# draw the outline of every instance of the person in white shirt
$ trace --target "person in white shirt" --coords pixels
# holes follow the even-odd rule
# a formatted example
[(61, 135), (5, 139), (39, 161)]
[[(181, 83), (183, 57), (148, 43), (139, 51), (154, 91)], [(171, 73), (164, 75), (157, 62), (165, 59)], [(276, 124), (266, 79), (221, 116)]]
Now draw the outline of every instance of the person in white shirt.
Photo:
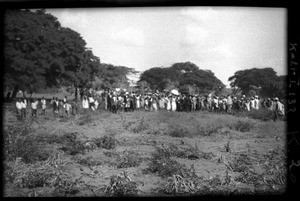
[(21, 99), (18, 99), (16, 103), (17, 112), (17, 116), (18, 118), (21, 117), (22, 119), (22, 108)]
[(85, 95), (83, 98), (82, 105), (85, 113), (88, 111), (89, 107), (89, 102), (87, 98), (86, 97)]
[(255, 95), (254, 104), (254, 109), (259, 110), (260, 101), (259, 100), (257, 95)]
[(68, 117), (70, 115), (70, 111), (72, 107), (72, 106), (66, 99), (65, 106), (65, 112)]
[(91, 96), (90, 95), (88, 99), (90, 107), (93, 111), (95, 110), (95, 106), (94, 102), (95, 102), (94, 98)]
[(31, 115), (33, 116), (37, 116), (37, 107), (38, 101), (36, 99), (33, 99), (32, 103), (31, 101), (31, 107), (32, 111)]
[(95, 107), (96, 111), (97, 110), (99, 103), (97, 99), (96, 99), (94, 103)]
[(43, 96), (41, 100), (42, 108), (41, 114), (45, 115), (46, 107), (46, 101), (44, 97)]

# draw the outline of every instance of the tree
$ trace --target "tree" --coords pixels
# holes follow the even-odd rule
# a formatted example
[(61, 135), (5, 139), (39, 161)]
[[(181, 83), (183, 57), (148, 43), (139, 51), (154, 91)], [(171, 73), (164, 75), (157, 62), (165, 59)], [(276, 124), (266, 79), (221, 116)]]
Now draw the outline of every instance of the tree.
[(115, 66), (111, 64), (108, 64), (102, 63), (96, 70), (95, 76), (99, 84), (98, 87), (102, 89), (124, 88), (126, 88), (129, 86), (129, 80), (126, 76), (130, 73), (136, 73), (136, 71), (132, 68), (127, 67), (123, 66)]
[(182, 63), (176, 63), (171, 66), (166, 68), (158, 67), (152, 68), (142, 73), (140, 79), (148, 82), (152, 90), (158, 90), (162, 91), (168, 89), (170, 89), (170, 85), (176, 88), (180, 87), (179, 88), (180, 91), (186, 93), (206, 93), (212, 91), (217, 91), (222, 89), (225, 85), (218, 79), (214, 76), (213, 72), (205, 70), (201, 70), (198, 66), (190, 62), (186, 62)]
[(231, 83), (230, 82), (231, 87), (239, 88), (244, 94), (251, 95), (258, 94), (263, 97), (273, 97), (277, 96), (281, 98), (285, 96), (282, 92), (283, 89), (284, 90), (284, 79), (277, 76), (276, 73), (273, 68), (264, 68), (260, 69), (256, 68), (242, 70), (235, 72), (235, 74), (228, 79)]
[(100, 65), (100, 59), (93, 55), (92, 51), (86, 48), (86, 43), (78, 33), (68, 28), (62, 27), (55, 16), (45, 13), (45, 10), (38, 10), (34, 12), (27, 10), (8, 10), (5, 14), (4, 27), (4, 84), (7, 88), (14, 89), (15, 93), (20, 89), (27, 90), (31, 93), (41, 88), (66, 86), (73, 85), (77, 87), (82, 87), (90, 81), (93, 77), (94, 70)]

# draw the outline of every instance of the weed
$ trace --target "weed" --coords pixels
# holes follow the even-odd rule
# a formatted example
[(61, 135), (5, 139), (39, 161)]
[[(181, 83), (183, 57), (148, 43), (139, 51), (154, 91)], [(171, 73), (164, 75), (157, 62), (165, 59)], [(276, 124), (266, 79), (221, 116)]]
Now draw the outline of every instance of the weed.
[(45, 148), (45, 144), (38, 141), (37, 137), (31, 134), (32, 130), (32, 120), (25, 120), (21, 122), (18, 122), (14, 125), (8, 126), (4, 131), (4, 155), (6, 160), (14, 160), (20, 156), (25, 163), (33, 163), (37, 161), (42, 161), (48, 159), (49, 153)]
[(97, 160), (93, 157), (91, 156), (87, 156), (89, 157), (80, 158), (76, 159), (77, 163), (81, 164), (82, 165), (87, 166), (89, 167), (102, 165), (102, 161), (98, 160)]
[(164, 148), (156, 147), (156, 151), (152, 153), (152, 157), (147, 169), (148, 170), (153, 173), (157, 173), (159, 176), (164, 177), (169, 177), (173, 175), (179, 175), (183, 176), (189, 174), (190, 174), (190, 172), (186, 167), (186, 166), (179, 163), (176, 160), (172, 159), (171, 160), (172, 154), (168, 149)]
[(227, 152), (231, 152), (230, 145), (230, 141), (228, 141), (224, 146), (225, 151)]
[(94, 138), (93, 141), (97, 146), (97, 147), (106, 149), (108, 150), (113, 149), (117, 147), (117, 140), (114, 138), (106, 135), (100, 138)]
[(172, 137), (182, 138), (183, 137), (192, 137), (192, 135), (189, 130), (185, 127), (182, 127), (178, 125), (174, 126), (176, 127), (170, 126), (169, 125), (169, 130), (168, 135), (170, 135)]
[(136, 167), (140, 165), (141, 163), (141, 159), (139, 154), (135, 152), (126, 150), (117, 158), (119, 158), (118, 161), (117, 168), (121, 168)]
[(138, 194), (139, 189), (138, 188), (138, 183), (134, 181), (132, 181), (125, 171), (124, 173), (123, 171), (123, 175), (115, 175), (110, 177), (110, 185), (106, 187), (105, 191), (104, 191), (106, 195), (111, 196), (121, 197), (126, 196), (137, 196)]
[(233, 129), (240, 132), (249, 132), (254, 126), (254, 122), (249, 120), (238, 120), (238, 121), (234, 123), (229, 126), (230, 129)]
[(220, 125), (219, 125), (213, 122), (205, 126), (201, 126), (199, 123), (197, 126), (198, 135), (199, 134), (202, 136), (209, 136), (214, 133), (215, 133), (224, 126)]
[(233, 160), (228, 163), (234, 172), (243, 172), (249, 169), (252, 165), (250, 158), (246, 155), (242, 154), (240, 155), (239, 156), (234, 158)]
[(81, 153), (81, 154), (85, 154), (86, 148), (87, 148), (84, 143), (84, 142), (81, 141), (79, 137), (79, 133), (78, 132), (74, 132), (70, 133), (66, 133), (60, 137), (59, 136), (60, 141), (64, 146), (59, 149), (71, 155), (75, 155)]
[(90, 113), (85, 114), (81, 115), (79, 119), (78, 120), (77, 124), (81, 126), (84, 125), (89, 124), (93, 122), (92, 114)]
[(140, 132), (148, 129), (149, 127), (149, 126), (145, 121), (143, 116), (140, 120), (141, 121), (136, 122), (138, 123), (136, 124), (132, 127), (131, 126), (131, 131), (135, 133), (140, 133)]

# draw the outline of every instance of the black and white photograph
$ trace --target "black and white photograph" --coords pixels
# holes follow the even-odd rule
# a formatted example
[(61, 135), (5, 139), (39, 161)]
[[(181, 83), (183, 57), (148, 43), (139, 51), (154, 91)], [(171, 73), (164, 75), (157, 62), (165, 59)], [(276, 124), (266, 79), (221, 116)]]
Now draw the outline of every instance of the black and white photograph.
[(287, 190), (287, 148), (286, 143), (288, 102), (287, 97), (288, 55), (288, 9), (281, 7), (172, 6), (148, 7), (25, 8), (10, 8), (5, 10), (3, 24), (3, 102), (2, 106), (3, 140), (3, 197), (163, 197), (225, 195), (283, 195)]

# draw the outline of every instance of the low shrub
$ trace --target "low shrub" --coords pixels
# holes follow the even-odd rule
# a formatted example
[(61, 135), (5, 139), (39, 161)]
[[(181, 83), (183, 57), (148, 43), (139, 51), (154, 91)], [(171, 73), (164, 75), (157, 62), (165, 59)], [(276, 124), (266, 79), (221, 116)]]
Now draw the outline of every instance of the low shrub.
[(170, 152), (163, 148), (156, 147), (156, 151), (152, 153), (152, 157), (148, 166), (147, 170), (153, 173), (157, 173), (159, 176), (164, 177), (169, 177), (173, 175), (183, 175), (188, 174), (190, 173), (186, 166), (177, 162), (176, 160), (172, 159), (171, 158), (172, 154)]
[(176, 126), (169, 126), (169, 130), (168, 135), (170, 135), (172, 137), (182, 138), (183, 137), (192, 137), (192, 133), (185, 127), (182, 127), (178, 125), (174, 125)]
[(228, 162), (230, 163), (228, 163), (233, 171), (236, 172), (243, 172), (248, 170), (252, 167), (252, 163), (250, 159), (247, 155), (242, 154), (236, 157), (231, 161)]
[(88, 124), (93, 123), (93, 117), (91, 113), (86, 113), (88, 114), (84, 114), (80, 116), (77, 122), (77, 124), (81, 126), (84, 125)]
[(66, 133), (61, 136), (60, 136), (57, 138), (61, 141), (59, 142), (64, 145), (64, 146), (59, 149), (71, 155), (81, 154), (85, 154), (87, 148), (84, 143), (79, 137), (79, 133), (77, 132), (74, 132), (70, 133)]
[(49, 155), (49, 151), (45, 150), (45, 143), (40, 142), (36, 136), (32, 134), (32, 120), (25, 120), (21, 122), (18, 122), (14, 125), (10, 125), (4, 129), (3, 136), (4, 134), (4, 156), (6, 160), (14, 160), (20, 156), (25, 163), (33, 163), (38, 161), (42, 161), (47, 159)]
[(142, 161), (140, 155), (137, 153), (133, 151), (129, 151), (125, 150), (120, 156), (119, 154), (117, 168), (121, 168), (136, 167), (140, 165)]
[(118, 141), (114, 138), (106, 135), (100, 138), (94, 138), (93, 141), (97, 146), (97, 147), (106, 149), (108, 150), (116, 148), (117, 146)]
[(249, 132), (254, 126), (255, 125), (253, 121), (249, 120), (238, 120), (238, 121), (234, 123), (229, 126), (230, 129), (233, 129), (240, 132)]
[(219, 132), (217, 131), (223, 127), (223, 126), (214, 122), (208, 124), (204, 126), (203, 126), (199, 124), (198, 123), (197, 130), (199, 135), (204, 136), (209, 136), (214, 133)]
[(132, 128), (131, 126), (131, 131), (135, 133), (140, 133), (140, 132), (148, 129), (149, 127), (149, 126), (145, 121), (143, 116)]
[(76, 162), (82, 165), (87, 166), (89, 167), (102, 165), (102, 161), (100, 160), (98, 160), (91, 156), (87, 156), (89, 157), (80, 158), (76, 159)]
[(104, 191), (106, 195), (111, 196), (120, 197), (129, 196), (134, 197), (132, 196), (137, 196), (139, 191), (137, 182), (131, 180), (128, 175), (124, 172), (123, 171), (123, 175), (114, 175), (110, 177), (110, 182), (109, 186), (106, 187), (105, 191)]

